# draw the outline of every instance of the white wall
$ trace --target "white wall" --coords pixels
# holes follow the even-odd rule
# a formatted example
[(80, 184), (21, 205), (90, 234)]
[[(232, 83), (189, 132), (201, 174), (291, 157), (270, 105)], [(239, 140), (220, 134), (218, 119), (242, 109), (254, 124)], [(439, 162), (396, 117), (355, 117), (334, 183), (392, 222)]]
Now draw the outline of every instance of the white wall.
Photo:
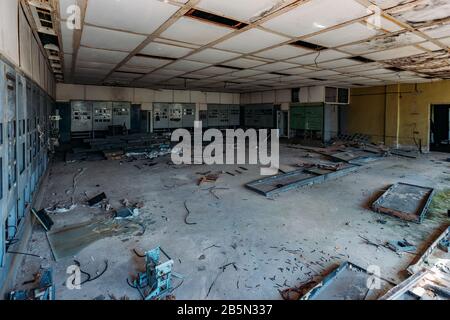
[(195, 103), (199, 105), (206, 104), (240, 104), (240, 94), (236, 93), (205, 92), (185, 90), (156, 90), (140, 88), (129, 88), (85, 85), (57, 84), (56, 101), (84, 100), (95, 100), (118, 101), (124, 101), (142, 104), (143, 108), (150, 108), (153, 102), (184, 103)]
[(55, 81), (46, 56), (41, 50), (29, 24), (23, 12), (18, 0), (0, 0), (0, 54), (12, 64), (19, 69), (31, 79), (35, 81), (40, 87), (54, 97), (56, 89)]

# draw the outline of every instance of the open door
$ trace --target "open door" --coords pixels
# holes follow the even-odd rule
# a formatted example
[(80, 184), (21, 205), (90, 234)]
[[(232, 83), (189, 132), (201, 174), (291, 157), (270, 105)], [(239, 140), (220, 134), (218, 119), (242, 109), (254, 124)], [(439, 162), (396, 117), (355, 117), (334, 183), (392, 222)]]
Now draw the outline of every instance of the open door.
[(430, 151), (446, 152), (450, 152), (450, 105), (432, 105), (431, 108), (430, 139), (431, 142), (430, 147)]

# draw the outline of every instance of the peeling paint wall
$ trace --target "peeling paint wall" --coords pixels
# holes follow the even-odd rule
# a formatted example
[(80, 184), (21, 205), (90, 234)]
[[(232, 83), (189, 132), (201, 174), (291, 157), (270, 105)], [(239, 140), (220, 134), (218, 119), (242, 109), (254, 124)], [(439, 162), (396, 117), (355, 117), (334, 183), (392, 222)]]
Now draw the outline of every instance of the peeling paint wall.
[(351, 103), (349, 107), (348, 120), (350, 133), (362, 133), (372, 136), (372, 142), (385, 141), (387, 145), (394, 146), (409, 148), (414, 148), (421, 143), (424, 151), (429, 150), (430, 133), (430, 109), (432, 104), (450, 104), (450, 80), (418, 84), (404, 84), (376, 87), (351, 89)]

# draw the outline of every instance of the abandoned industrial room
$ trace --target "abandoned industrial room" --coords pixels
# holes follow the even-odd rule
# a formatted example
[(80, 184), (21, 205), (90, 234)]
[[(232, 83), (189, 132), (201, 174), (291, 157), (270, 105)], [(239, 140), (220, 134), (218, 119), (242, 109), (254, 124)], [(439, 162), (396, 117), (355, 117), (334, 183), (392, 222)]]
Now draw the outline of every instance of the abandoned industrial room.
[(450, 295), (450, 0), (1, 0), (0, 11), (0, 300), (447, 300)]

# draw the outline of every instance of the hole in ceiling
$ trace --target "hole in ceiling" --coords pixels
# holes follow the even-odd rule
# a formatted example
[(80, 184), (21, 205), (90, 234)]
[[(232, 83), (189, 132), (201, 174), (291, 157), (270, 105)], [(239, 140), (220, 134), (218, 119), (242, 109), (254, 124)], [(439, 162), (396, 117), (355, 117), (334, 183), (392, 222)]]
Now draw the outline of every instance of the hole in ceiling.
[(322, 46), (304, 41), (300, 40), (298, 40), (298, 41), (290, 43), (290, 45), (314, 50), (319, 51), (327, 49), (327, 47)]
[(281, 76), (292, 76), (289, 74), (281, 73), (277, 72), (270, 72), (270, 74)]
[(237, 71), (244, 70), (244, 68), (242, 68), (236, 67), (224, 65), (217, 65), (217, 67), (226, 68), (234, 70), (239, 70)]
[(195, 9), (191, 9), (184, 15), (193, 18), (211, 22), (217, 24), (235, 29), (239, 30), (247, 26), (248, 26), (248, 24), (235, 20), (210, 13), (203, 11)]
[(365, 63), (372, 63), (376, 61), (360, 56), (353, 56), (355, 57), (351, 57), (350, 59), (360, 62)]
[(151, 55), (138, 53), (134, 56), (144, 58), (156, 59), (172, 61), (178, 60), (175, 58), (166, 57)]

